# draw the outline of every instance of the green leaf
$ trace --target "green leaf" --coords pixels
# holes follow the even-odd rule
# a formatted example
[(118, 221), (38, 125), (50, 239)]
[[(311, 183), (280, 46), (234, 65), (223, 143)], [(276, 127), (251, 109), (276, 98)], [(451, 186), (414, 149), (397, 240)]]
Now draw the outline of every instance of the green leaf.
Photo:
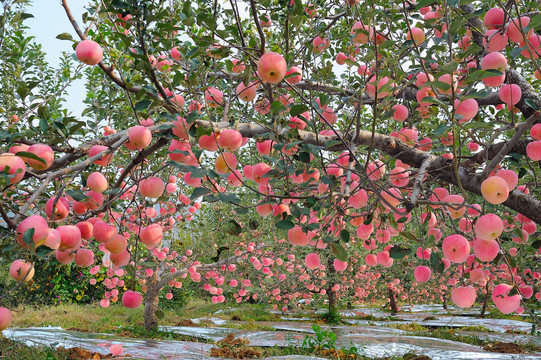
[(344, 262), (348, 260), (348, 254), (346, 250), (342, 247), (342, 245), (336, 242), (331, 242), (333, 243), (330, 243), (331, 250), (335, 257), (339, 260)]
[(151, 104), (152, 102), (148, 100), (141, 100), (137, 104), (136, 103), (134, 107), (137, 112), (141, 112), (148, 108)]
[(191, 201), (192, 200), (194, 200), (197, 198), (207, 194), (211, 192), (211, 190), (207, 188), (201, 187), (197, 187), (199, 188), (195, 188), (190, 196)]
[(422, 8), (430, 5), (433, 4), (437, 3), (436, 1), (432, 0), (421, 0), (416, 6), (416, 10), (418, 10)]
[(233, 219), (231, 219), (225, 224), (223, 229), (225, 233), (236, 236), (240, 235), (242, 231), (242, 227)]
[(498, 70), (494, 69), (491, 69), (487, 70), (479, 70), (474, 72), (468, 76), (465, 80), (467, 82), (473, 82), (488, 78), (502, 75), (502, 72)]
[(349, 242), (351, 237), (351, 236), (348, 230), (344, 229), (340, 231), (340, 236), (341, 240), (345, 242)]
[(532, 108), (534, 110), (538, 110), (538, 108), (536, 104), (532, 99), (528, 98), (526, 98), (525, 100), (524, 98), (524, 103), (528, 106)]
[(405, 257), (409, 252), (409, 249), (404, 248), (397, 246), (393, 246), (389, 251), (390, 257), (394, 259), (401, 259)]
[(15, 154), (15, 155), (23, 158), (28, 158), (39, 161), (45, 165), (47, 165), (47, 162), (43, 159), (32, 153), (24, 151), (20, 151)]
[(164, 311), (160, 309), (156, 309), (155, 314), (155, 315), (158, 319), (163, 320), (165, 316), (165, 315)]
[(275, 224), (276, 228), (284, 230), (288, 230), (294, 227), (294, 225), (292, 221), (286, 219), (282, 219)]
[(39, 245), (35, 250), (35, 255), (40, 258), (43, 258), (49, 255), (50, 254), (55, 252), (56, 251), (44, 245)]
[(290, 112), (290, 114), (293, 118), (294, 117), (309, 110), (309, 108), (307, 105), (303, 104), (299, 104), (291, 107)]
[(444, 269), (445, 269), (445, 265), (442, 260), (440, 255), (438, 253), (432, 252), (430, 258), (430, 265), (435, 269), (439, 271), (437, 272), (443, 273)]
[(24, 241), (26, 245), (30, 245), (33, 241), (33, 237), (35, 232), (35, 228), (30, 228), (26, 230), (23, 235), (23, 241)]
[(62, 40), (73, 40), (73, 38), (71, 34), (67, 33), (62, 33), (58, 35), (57, 34), (56, 38)]
[(67, 194), (72, 197), (75, 201), (82, 202), (86, 201), (86, 200), (90, 199), (85, 193), (80, 190), (73, 190), (71, 189), (66, 191)]

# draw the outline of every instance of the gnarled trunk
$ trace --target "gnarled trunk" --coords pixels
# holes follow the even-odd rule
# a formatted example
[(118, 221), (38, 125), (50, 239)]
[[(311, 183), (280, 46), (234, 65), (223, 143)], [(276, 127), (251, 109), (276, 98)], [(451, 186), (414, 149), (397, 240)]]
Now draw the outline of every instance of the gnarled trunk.
[(153, 275), (147, 281), (147, 290), (145, 296), (144, 324), (146, 330), (154, 329), (158, 327), (158, 319), (156, 315), (156, 310), (158, 310), (159, 300), (158, 294), (160, 289), (157, 286), (159, 281), (158, 272), (159, 271), (155, 271)]
[(395, 299), (394, 293), (392, 289), (390, 288), (388, 288), (388, 292), (389, 302), (391, 310), (391, 314), (394, 315), (398, 313), (398, 308)]

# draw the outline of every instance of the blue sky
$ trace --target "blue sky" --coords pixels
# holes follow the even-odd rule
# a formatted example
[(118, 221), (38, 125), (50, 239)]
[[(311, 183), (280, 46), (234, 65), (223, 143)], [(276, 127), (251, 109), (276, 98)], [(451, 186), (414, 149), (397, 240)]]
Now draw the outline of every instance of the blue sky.
[[(58, 67), (60, 54), (65, 51), (70, 53), (74, 53), (71, 41), (60, 40), (55, 38), (58, 34), (67, 32), (71, 34), (74, 39), (78, 39), (65, 13), (60, 0), (34, 0), (32, 6), (29, 11), (35, 18), (28, 19), (25, 23), (29, 28), (28, 33), (36, 37), (36, 41), (42, 45), (44, 51), (47, 55), (46, 59), (51, 66)], [(82, 101), (84, 98), (84, 82), (81, 80), (70, 86), (68, 90), (67, 102), (66, 106), (74, 115), (79, 116), (84, 109), (84, 105)], [(84, 7), (87, 3), (85, 0), (69, 0), (68, 3), (72, 12), (82, 27), (81, 15), (85, 12)]]

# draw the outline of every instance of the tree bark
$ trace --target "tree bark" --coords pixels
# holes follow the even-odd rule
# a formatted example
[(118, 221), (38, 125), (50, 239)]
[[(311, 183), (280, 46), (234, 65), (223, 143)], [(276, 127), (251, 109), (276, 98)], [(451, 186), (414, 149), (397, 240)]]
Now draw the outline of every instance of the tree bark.
[(159, 300), (158, 294), (159, 292), (158, 281), (159, 283), (158, 271), (155, 271), (154, 273), (147, 282), (147, 290), (145, 296), (144, 323), (145, 329), (148, 330), (156, 329), (158, 326), (158, 319), (156, 315), (156, 310), (158, 310)]
[(393, 290), (390, 288), (388, 288), (388, 294), (391, 311), (392, 316), (393, 315), (395, 315), (398, 313), (398, 309), (395, 298)]
[(447, 292), (444, 292), (443, 295), (443, 302), (442, 300), (443, 304), (441, 305), (443, 305), (443, 309), (447, 310), (448, 309), (447, 302)]
[(486, 313), (487, 305), (488, 307), (489, 293), (489, 283), (487, 283), (486, 288), (486, 294), (483, 303), (481, 311), (480, 318), (484, 318)]

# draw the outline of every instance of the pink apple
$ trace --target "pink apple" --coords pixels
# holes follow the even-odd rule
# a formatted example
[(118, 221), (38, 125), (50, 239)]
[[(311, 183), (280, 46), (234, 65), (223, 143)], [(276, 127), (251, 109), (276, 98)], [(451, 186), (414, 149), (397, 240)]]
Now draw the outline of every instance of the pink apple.
[(77, 266), (82, 267), (88, 267), (94, 264), (94, 254), (92, 250), (88, 249), (78, 249), (75, 254), (75, 262)]
[(303, 232), (302, 227), (298, 225), (297, 225), (292, 228), (288, 230), (288, 239), (290, 243), (296, 246), (304, 246), (308, 245), (309, 241), (307, 234)]
[(531, 129), (530, 130), (530, 136), (533, 138), (537, 140), (541, 140), (541, 123), (539, 123), (534, 125), (533, 125)]
[(479, 239), (474, 240), (473, 249), (475, 256), (481, 261), (487, 261), (485, 262), (492, 261), (498, 255), (500, 248), (499, 243), (495, 240), (489, 240), (487, 241)]
[(42, 162), (35, 159), (27, 158), (23, 158), (32, 168), (41, 171), (48, 169), (52, 164), (54, 160), (54, 153), (52, 149), (48, 145), (42, 144), (32, 144), (26, 151), (31, 153), (35, 155), (45, 161), (45, 164)]
[(498, 70), (503, 74), (490, 77), (486, 78), (482, 80), (485, 85), (489, 87), (496, 87), (502, 85), (505, 78), (505, 72), (507, 65), (507, 60), (504, 55), (498, 52), (492, 52), (483, 57), (481, 62), (481, 66), (482, 70)]
[(526, 34), (526, 39), (533, 35), (534, 28), (529, 28), (528, 32), (525, 32), (524, 28), (530, 24), (530, 18), (526, 16), (522, 16), (520, 19), (516, 18), (512, 19), (509, 23), (507, 27), (506, 32), (510, 40), (514, 42), (519, 43), (524, 41), (523, 32)]
[(12, 262), (9, 268), (9, 273), (12, 278), (20, 283), (22, 281), (27, 282), (31, 281), (34, 275), (35, 271), (33, 265), (29, 262), (25, 260), (17, 259)]
[(303, 72), (300, 68), (296, 66), (292, 66), (289, 71), (287, 71), (285, 76), (286, 78), (285, 80), (290, 84), (295, 84), (299, 83), (302, 79)]
[(103, 193), (108, 187), (108, 182), (107, 180), (103, 174), (99, 172), (94, 172), (90, 174), (86, 180), (86, 184), (88, 188), (98, 193)]
[(164, 193), (165, 185), (162, 179), (157, 177), (150, 177), (140, 181), (139, 184), (139, 190), (142, 196), (152, 198), (158, 198)]
[(456, 115), (460, 115), (462, 117), (458, 120), (461, 125), (462, 124), (473, 119), (477, 115), (478, 111), (478, 102), (474, 99), (467, 99), (463, 101), (455, 100)]
[(64, 225), (60, 226), (56, 229), (60, 234), (61, 242), (59, 248), (60, 251), (73, 250), (77, 249), (81, 244), (81, 233), (78, 227), (73, 225)]
[(320, 264), (321, 266), (321, 261), (319, 255), (316, 253), (309, 253), (305, 258), (305, 264), (307, 268), (312, 270), (315, 269), (319, 268)]
[(19, 157), (13, 154), (9, 153), (4, 153), (0, 155), (0, 171), (4, 171), (5, 167), (9, 167), (8, 175), (15, 175), (9, 180), (11, 185), (20, 182), (23, 178), (26, 171), (26, 167), (24, 161)]
[(509, 195), (509, 188), (507, 182), (503, 179), (498, 176), (492, 176), (483, 181), (481, 185), (481, 192), (486, 201), (493, 204), (498, 204), (502, 203), (506, 201)]
[(491, 296), (492, 300), (496, 306), (502, 313), (507, 314), (511, 313), (517, 310), (520, 305), (521, 295), (508, 296), (508, 294), (512, 288), (509, 284), (498, 284), (494, 289)]
[(392, 108), (394, 111), (393, 116), (392, 116), (394, 120), (401, 122), (407, 119), (409, 114), (409, 111), (407, 107), (403, 105), (399, 104), (392, 106)]
[(474, 288), (470, 286), (463, 286), (454, 289), (451, 293), (451, 299), (455, 305), (461, 308), (468, 308), (472, 306), (475, 302), (477, 296)]
[(515, 105), (521, 100), (522, 94), (521, 88), (515, 84), (508, 84), (501, 87), (499, 91), (499, 96), (502, 101), (510, 108)]
[[(112, 161), (112, 153), (107, 153), (109, 154), (105, 154), (100, 158), (94, 161), (94, 165), (95, 164), (103, 166), (108, 166)], [(99, 145), (95, 145), (90, 148), (89, 153), (89, 157), (93, 157), (109, 149), (107, 146)]]
[(79, 42), (76, 48), (76, 55), (79, 60), (84, 63), (88, 65), (96, 65), (102, 60), (103, 56), (103, 51), (100, 45), (94, 41), (90, 40), (84, 40)]
[(475, 233), (477, 237), (483, 240), (494, 240), (498, 238), (502, 233), (504, 228), (504, 224), (500, 217), (494, 214), (490, 213), (482, 216), (478, 218), (475, 224), (474, 229)]
[(470, 246), (468, 240), (463, 236), (458, 234), (454, 234), (446, 237), (443, 241), (442, 246), (442, 250), (444, 255), (446, 259), (453, 263), (464, 263), (470, 254)]
[(2, 307), (0, 307), (0, 331), (4, 330), (10, 326), (12, 321), (12, 315), (9, 309)]
[(495, 175), (500, 177), (505, 180), (508, 185), (509, 191), (511, 192), (515, 189), (518, 184), (518, 180), (519, 180), (517, 173), (515, 171), (506, 169), (499, 169), (495, 174)]
[(425, 34), (423, 30), (419, 28), (415, 27), (412, 27), (407, 33), (406, 40), (413, 40), (416, 45), (418, 45), (422, 44), (425, 40)]
[(417, 266), (414, 270), (414, 276), (416, 281), (420, 283), (421, 282), (426, 282), (430, 280), (431, 279), (432, 271), (429, 267), (425, 266)]
[(236, 156), (232, 153), (228, 152), (224, 152), (218, 156), (215, 161), (215, 169), (218, 174), (223, 174), (230, 173), (231, 171), (236, 169), (237, 165), (237, 160)]
[(226, 129), (221, 132), (218, 141), (218, 145), (224, 149), (228, 151), (235, 151), (239, 149), (242, 145), (242, 134), (238, 131), (234, 129)]
[(528, 144), (526, 148), (527, 156), (533, 161), (541, 161), (541, 140), (536, 140), (538, 141), (533, 141)]
[(138, 308), (142, 303), (143, 298), (141, 294), (139, 292), (131, 291), (133, 290), (128, 290), (123, 294), (122, 299), (122, 303), (124, 307), (129, 308)]
[(287, 71), (287, 64), (283, 56), (277, 53), (273, 52), (267, 52), (261, 56), (258, 62), (257, 70), (259, 75), (263, 81), (273, 84), (279, 83), (285, 76)]
[(504, 26), (505, 14), (503, 10), (499, 8), (491, 8), (491, 9), (487, 11), (484, 17), (483, 22), (485, 26), (489, 29), (499, 29)]
[(134, 148), (138, 149), (142, 149), (146, 147), (151, 143), (152, 139), (152, 134), (150, 130), (146, 127), (137, 125), (130, 128), (128, 132), (129, 139), (130, 143)]
[(236, 90), (236, 94), (241, 101), (249, 102), (254, 100), (257, 94), (257, 83), (255, 82), (250, 82), (247, 87), (242, 82), (237, 86)]
[(163, 238), (163, 232), (162, 227), (158, 224), (152, 224), (142, 228), (140, 234), (140, 238), (142, 242), (148, 249), (152, 249), (159, 245)]

